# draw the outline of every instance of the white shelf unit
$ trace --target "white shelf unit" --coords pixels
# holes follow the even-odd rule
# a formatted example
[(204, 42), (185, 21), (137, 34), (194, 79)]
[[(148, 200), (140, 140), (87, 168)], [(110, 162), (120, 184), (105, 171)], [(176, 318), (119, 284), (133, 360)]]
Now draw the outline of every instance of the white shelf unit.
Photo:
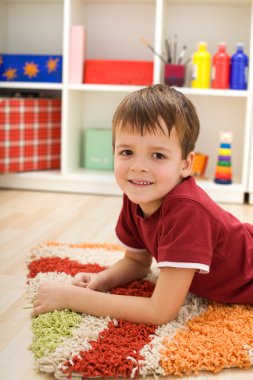
[[(62, 146), (61, 167), (60, 171), (17, 173), (0, 176), (0, 187), (102, 194), (121, 194), (111, 172), (89, 171), (83, 168), (82, 159), (82, 137), (86, 127), (110, 127), (113, 114), (117, 105), (126, 94), (139, 88), (138, 86), (73, 84), (68, 83), (69, 30), (71, 25), (83, 25), (87, 32), (87, 45), (86, 56), (90, 59), (154, 60), (153, 83), (163, 82), (163, 62), (140, 42), (142, 36), (153, 45), (158, 53), (165, 53), (164, 39), (178, 34), (178, 50), (183, 44), (187, 45), (186, 59), (195, 51), (198, 41), (203, 40), (207, 41), (209, 51), (214, 54), (220, 41), (227, 41), (229, 54), (234, 53), (236, 42), (244, 42), (246, 53), (253, 58), (253, 0), (247, 0), (176, 0), (122, 0), (118, 1), (108, 0), (0, 0), (0, 53), (63, 54), (63, 84), (0, 82), (1, 92), (17, 89), (45, 91), (62, 97)], [(179, 89), (193, 101), (199, 114), (201, 125), (201, 132), (196, 150), (209, 155), (209, 161), (206, 174), (207, 179), (198, 182), (216, 201), (222, 202), (243, 203), (245, 193), (249, 191), (253, 192), (253, 178), (249, 184), (249, 172), (253, 170), (252, 157), (250, 169), (250, 149), (252, 145), (253, 65), (249, 64), (249, 86), (247, 91), (191, 89), (189, 83), (189, 73), (187, 73), (186, 87)], [(232, 130), (234, 137), (232, 149), (233, 185), (218, 185), (213, 182), (214, 173), (219, 145), (219, 130)]]

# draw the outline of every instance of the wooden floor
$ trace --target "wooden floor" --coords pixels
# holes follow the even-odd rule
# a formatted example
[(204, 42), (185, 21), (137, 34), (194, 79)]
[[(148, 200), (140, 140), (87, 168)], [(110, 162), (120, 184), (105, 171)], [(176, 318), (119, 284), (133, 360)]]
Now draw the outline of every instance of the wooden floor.
[[(31, 322), (30, 311), (22, 308), (26, 305), (25, 297), (25, 284), (26, 272), (25, 261), (29, 254), (30, 248), (42, 242), (53, 240), (67, 242), (116, 242), (114, 231), (116, 221), (121, 205), (121, 197), (108, 197), (83, 195), (1, 190), (0, 195), (0, 294), (0, 380), (52, 380), (54, 376), (36, 373), (33, 367), (33, 358), (27, 348), (31, 340), (30, 326)], [(229, 380), (253, 379), (253, 369), (248, 371), (232, 370), (227, 370), (218, 375), (204, 374), (198, 377), (189, 377), (186, 379), (195, 379), (202, 380), (206, 379)], [(253, 223), (253, 206), (224, 205), (222, 206), (236, 215), (239, 219)]]

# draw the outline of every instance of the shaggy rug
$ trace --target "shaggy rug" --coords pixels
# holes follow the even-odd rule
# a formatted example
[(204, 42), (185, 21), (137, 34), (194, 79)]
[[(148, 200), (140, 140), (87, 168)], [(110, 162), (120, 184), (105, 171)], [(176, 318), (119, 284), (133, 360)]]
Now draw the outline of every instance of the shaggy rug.
[[(214, 304), (189, 293), (175, 321), (159, 326), (131, 323), (126, 321), (81, 314), (67, 310), (50, 312), (32, 319), (33, 340), (29, 348), (33, 352), (36, 366), (40, 371), (54, 374), (55, 378), (60, 379), (72, 378), (76, 379), (98, 377), (96, 378), (121, 377), (134, 378), (140, 376), (152, 375), (156, 376), (197, 374), (203, 370), (217, 373), (225, 368), (233, 367), (248, 368), (253, 365), (253, 307), (247, 306)], [(33, 249), (27, 264), (28, 268), (28, 297), (31, 304), (39, 286), (43, 281), (54, 280), (71, 283), (73, 276), (80, 271), (89, 272), (99, 272), (111, 265), (124, 255), (120, 246), (105, 244), (68, 244), (51, 242), (39, 245)], [(155, 263), (149, 275), (143, 281), (135, 281), (124, 286), (113, 289), (112, 293), (149, 297), (153, 292), (158, 272)]]

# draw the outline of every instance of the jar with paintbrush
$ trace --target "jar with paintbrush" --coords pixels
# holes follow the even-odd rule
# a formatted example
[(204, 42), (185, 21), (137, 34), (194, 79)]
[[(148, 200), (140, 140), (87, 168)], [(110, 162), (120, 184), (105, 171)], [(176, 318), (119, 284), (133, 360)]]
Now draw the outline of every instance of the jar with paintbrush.
[(178, 56), (177, 51), (178, 47), (177, 46), (177, 35), (175, 34), (173, 39), (173, 43), (171, 45), (171, 41), (166, 38), (165, 43), (167, 54), (167, 63), (165, 64), (164, 75), (165, 84), (172, 86), (183, 87), (185, 82), (186, 68), (184, 61), (185, 54), (187, 49), (187, 45), (183, 45), (183, 46)]

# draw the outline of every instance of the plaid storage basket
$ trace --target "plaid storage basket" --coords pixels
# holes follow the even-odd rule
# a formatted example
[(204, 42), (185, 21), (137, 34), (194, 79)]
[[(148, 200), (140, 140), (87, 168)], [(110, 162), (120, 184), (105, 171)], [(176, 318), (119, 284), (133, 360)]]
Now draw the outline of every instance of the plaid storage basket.
[(61, 135), (61, 99), (37, 98), (0, 98), (0, 173), (5, 173), (29, 171), (56, 169), (60, 169)]

